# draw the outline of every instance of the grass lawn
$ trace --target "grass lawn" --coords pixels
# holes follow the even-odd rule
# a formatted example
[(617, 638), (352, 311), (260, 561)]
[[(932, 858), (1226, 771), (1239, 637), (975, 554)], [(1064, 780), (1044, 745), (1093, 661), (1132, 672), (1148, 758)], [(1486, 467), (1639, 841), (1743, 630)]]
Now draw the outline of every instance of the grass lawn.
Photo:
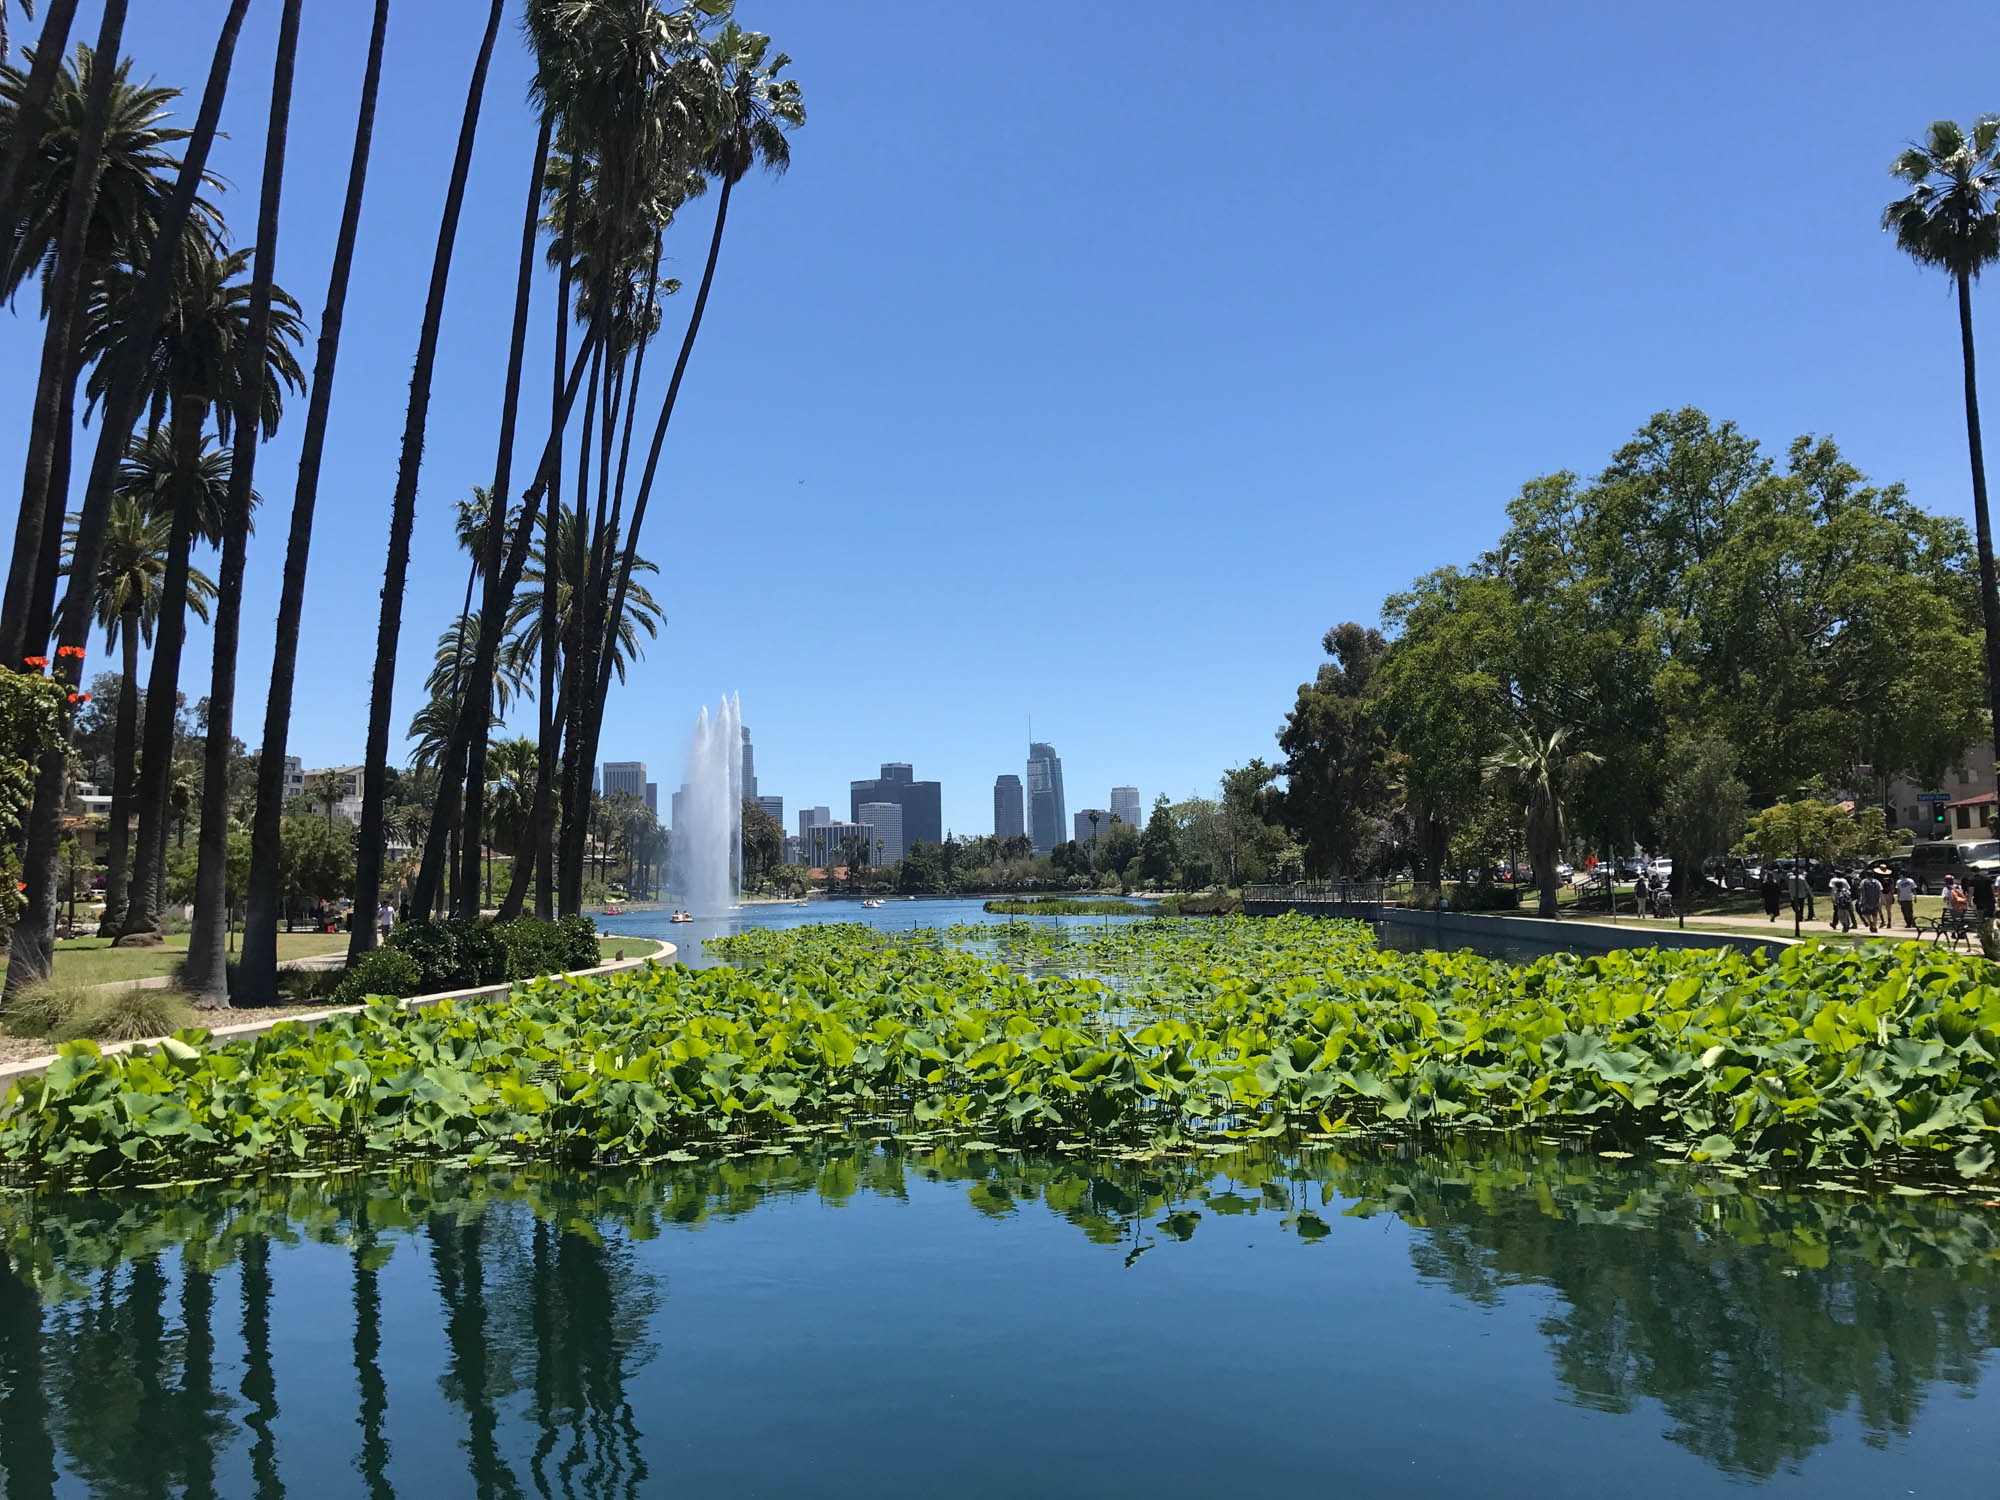
[[(185, 958), (188, 942), (187, 934), (169, 935), (161, 948), (113, 948), (110, 939), (90, 937), (60, 940), (57, 944), (56, 974), (63, 980), (87, 983), (98, 983), (167, 975)], [(346, 934), (278, 933), (278, 958), (282, 960), (344, 950), (347, 944)], [(241, 934), (234, 941), (240, 946)]]
[(655, 940), (640, 938), (608, 936), (600, 936), (598, 940), (600, 963), (614, 962), (621, 951), (626, 959), (645, 957), (659, 952), (661, 944)]

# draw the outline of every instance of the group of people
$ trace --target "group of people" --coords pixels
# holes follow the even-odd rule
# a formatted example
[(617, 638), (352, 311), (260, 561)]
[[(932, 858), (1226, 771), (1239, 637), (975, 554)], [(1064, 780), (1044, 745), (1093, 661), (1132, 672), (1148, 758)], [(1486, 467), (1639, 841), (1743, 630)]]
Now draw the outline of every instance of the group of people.
[(1642, 918), (1649, 916), (1668, 918), (1674, 917), (1671, 895), (1667, 880), (1642, 870), (1635, 879), (1634, 890), (1636, 913)]
[[(1835, 871), (1829, 879), (1827, 891), (1831, 906), (1829, 925), (1834, 931), (1851, 932), (1859, 925), (1872, 933), (1891, 929), (1895, 922), (1889, 903), (1892, 893), (1905, 929), (1917, 927), (1914, 906), (1918, 885), (1907, 872), (1897, 876), (1883, 866), (1852, 872)], [(1789, 901), (1796, 921), (1817, 921), (1815, 893), (1804, 869), (1799, 866), (1784, 874), (1767, 866), (1758, 886), (1768, 918), (1777, 920), (1783, 903)], [(1943, 913), (1948, 917), (1992, 919), (1995, 909), (1994, 879), (1976, 874), (1963, 881), (1947, 874), (1942, 883)]]

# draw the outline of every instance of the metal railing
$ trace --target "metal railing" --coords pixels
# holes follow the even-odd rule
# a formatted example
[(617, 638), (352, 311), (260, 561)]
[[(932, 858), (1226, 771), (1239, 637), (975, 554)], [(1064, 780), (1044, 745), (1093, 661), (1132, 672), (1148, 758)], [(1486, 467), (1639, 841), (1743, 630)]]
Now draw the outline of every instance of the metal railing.
[(1378, 879), (1247, 885), (1243, 890), (1244, 902), (1270, 902), (1306, 905), (1380, 906), (1384, 898), (1384, 881)]

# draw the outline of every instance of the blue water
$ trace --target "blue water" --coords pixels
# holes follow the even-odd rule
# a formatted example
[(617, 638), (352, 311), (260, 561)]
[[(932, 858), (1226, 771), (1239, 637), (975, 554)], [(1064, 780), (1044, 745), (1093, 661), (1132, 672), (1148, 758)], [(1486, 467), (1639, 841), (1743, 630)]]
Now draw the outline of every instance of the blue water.
[(841, 1140), (629, 1177), (446, 1173), (199, 1188), (171, 1202), (140, 1197), (2, 1209), (17, 1276), (0, 1276), (0, 1470), (7, 1495), (379, 1496), (922, 1496), (1299, 1494), (1684, 1497), (1751, 1487), (1782, 1496), (1988, 1495), (2000, 1473), (2000, 1283), (1991, 1210), (1935, 1200), (1714, 1196), (1715, 1185), (1599, 1159), (1496, 1152), (1083, 1162)]

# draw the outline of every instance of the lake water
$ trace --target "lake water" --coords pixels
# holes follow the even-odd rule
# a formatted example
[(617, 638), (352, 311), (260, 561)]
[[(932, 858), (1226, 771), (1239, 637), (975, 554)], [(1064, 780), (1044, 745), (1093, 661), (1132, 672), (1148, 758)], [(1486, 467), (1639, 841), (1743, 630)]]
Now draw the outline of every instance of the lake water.
[(1962, 1198), (1734, 1193), (1731, 1183), (1537, 1147), (1131, 1160), (1040, 1159), (886, 1136), (880, 1127), (713, 1162), (586, 1179), (546, 1171), (416, 1172), (0, 1205), (14, 1274), (0, 1277), (0, 1472), (6, 1496), (925, 1496), (1297, 1494), (1680, 1497), (1754, 1489), (1776, 1496), (1990, 1495), (2000, 1474), (2000, 1265), (1995, 1210)]

